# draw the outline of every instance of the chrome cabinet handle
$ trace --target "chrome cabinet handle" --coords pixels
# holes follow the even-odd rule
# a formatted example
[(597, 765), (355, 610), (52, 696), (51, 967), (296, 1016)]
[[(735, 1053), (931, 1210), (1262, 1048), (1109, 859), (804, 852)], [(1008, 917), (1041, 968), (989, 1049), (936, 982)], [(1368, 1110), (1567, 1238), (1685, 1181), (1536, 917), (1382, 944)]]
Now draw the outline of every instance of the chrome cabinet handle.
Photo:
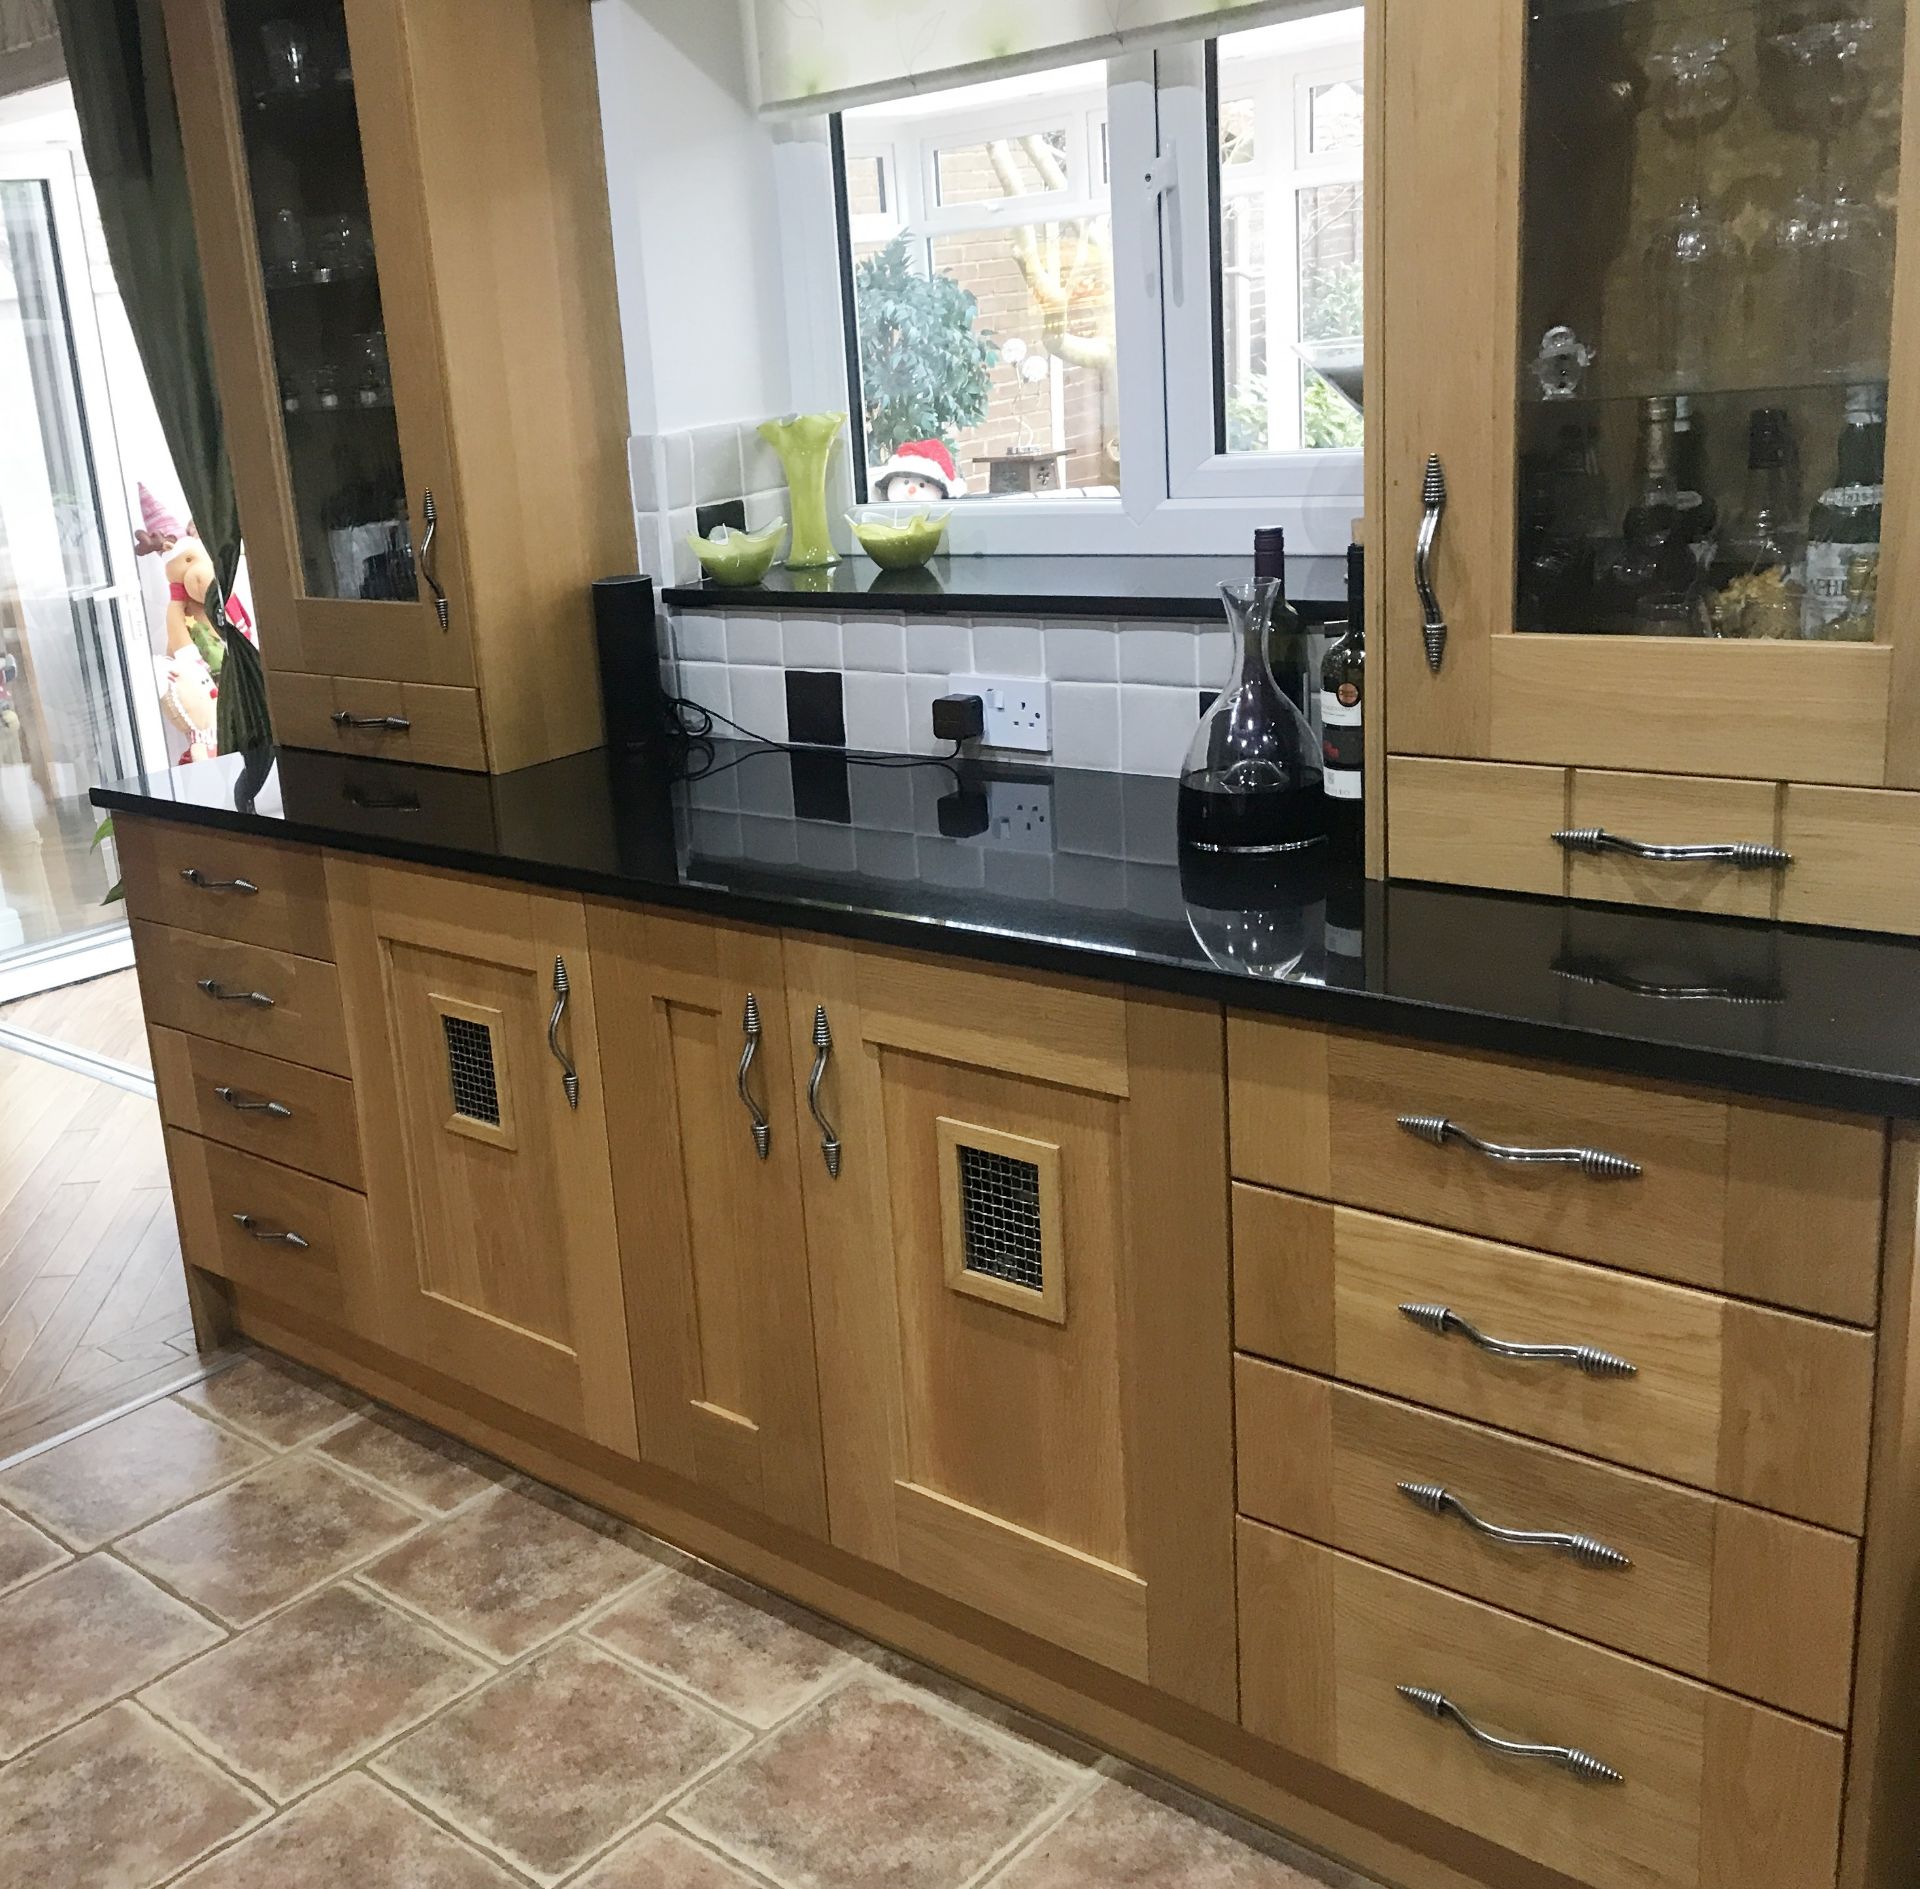
[(1396, 1691), (1417, 1708), (1438, 1720), (1453, 1722), (1478, 1744), (1503, 1756), (1546, 1762), (1565, 1770), (1588, 1783), (1624, 1783), (1623, 1774), (1590, 1754), (1575, 1747), (1508, 1740), (1483, 1730), (1442, 1692), (1400, 1684)]
[(449, 605), (446, 591), (439, 582), (432, 566), (431, 555), (437, 528), (437, 510), (432, 490), (426, 487), (423, 491), (422, 514), (425, 528), (417, 559), (416, 567), (432, 591), (437, 619), (443, 632), (449, 628)]
[(1440, 455), (1434, 453), (1428, 460), (1422, 483), (1423, 516), (1417, 539), (1415, 557), (1415, 581), (1423, 611), (1423, 637), (1428, 668), (1436, 675), (1441, 669), (1449, 630), (1432, 581), (1431, 561), (1447, 504), (1447, 488)]
[(813, 1033), (816, 1055), (808, 1086), (807, 1096), (810, 1112), (822, 1132), (821, 1151), (830, 1177), (839, 1178), (842, 1162), (842, 1146), (833, 1125), (820, 1106), (819, 1092), (832, 1051), (832, 1037), (824, 1003), (816, 1006)]
[(181, 870), (180, 876), (186, 882), (201, 890), (224, 893), (235, 893), (245, 896), (257, 895), (260, 889), (256, 884), (242, 877), (223, 880), (215, 880), (205, 877), (198, 868), (189, 867)]
[(559, 1028), (570, 1004), (570, 983), (563, 957), (556, 957), (552, 987), (556, 997), (547, 1028), (547, 1041), (550, 1052), (563, 1070), (563, 1088), (570, 1107), (577, 1110), (579, 1097), (579, 1080), (573, 1061), (558, 1040)]
[(310, 1243), (296, 1232), (262, 1227), (249, 1213), (235, 1212), (229, 1217), (252, 1238), (261, 1242), (282, 1244), (298, 1250), (307, 1250)]
[(242, 991), (230, 990), (215, 979), (204, 978), (196, 981), (196, 987), (211, 999), (223, 1002), (244, 1003), (263, 1008), (274, 1007), (275, 999), (265, 993), (255, 990)]
[(1456, 1142), (1496, 1162), (1577, 1167), (1587, 1178), (1595, 1180), (1626, 1180), (1640, 1177), (1644, 1171), (1639, 1163), (1600, 1149), (1572, 1147), (1536, 1147), (1498, 1143), (1485, 1140), (1445, 1116), (1407, 1115), (1397, 1117), (1399, 1127), (1438, 1148)]
[(746, 995), (742, 1026), (744, 1041), (736, 1079), (737, 1094), (750, 1116), (751, 1134), (758, 1158), (764, 1162), (770, 1155), (770, 1128), (767, 1116), (755, 1098), (749, 1085), (749, 1078), (760, 1045), (762, 1025), (755, 995), (751, 991)]
[(1511, 1359), (1572, 1364), (1588, 1375), (1599, 1377), (1636, 1377), (1637, 1366), (1610, 1353), (1585, 1345), (1519, 1343), (1490, 1337), (1447, 1306), (1403, 1302), (1398, 1308), (1403, 1315), (1434, 1335), (1447, 1336), (1458, 1332), (1484, 1351)]
[(1603, 828), (1559, 830), (1551, 838), (1566, 851), (1590, 854), (1617, 852), (1645, 861), (1669, 863), (1727, 863), (1744, 870), (1782, 870), (1794, 863), (1792, 853), (1770, 845), (1746, 842), (1664, 845), (1617, 835)]
[(262, 1113), (279, 1120), (291, 1119), (294, 1111), (278, 1101), (251, 1098), (228, 1086), (215, 1086), (213, 1093), (232, 1110), (243, 1113)]
[(1443, 1485), (1400, 1481), (1398, 1490), (1418, 1507), (1435, 1516), (1453, 1515), (1479, 1534), (1503, 1544), (1525, 1547), (1539, 1547), (1565, 1554), (1579, 1564), (1592, 1569), (1625, 1570), (1633, 1566), (1630, 1557), (1589, 1536), (1570, 1532), (1515, 1529), (1486, 1522)]
[(411, 727), (410, 718), (396, 715), (360, 716), (343, 711), (335, 711), (329, 718), (336, 730), (352, 731), (407, 732)]

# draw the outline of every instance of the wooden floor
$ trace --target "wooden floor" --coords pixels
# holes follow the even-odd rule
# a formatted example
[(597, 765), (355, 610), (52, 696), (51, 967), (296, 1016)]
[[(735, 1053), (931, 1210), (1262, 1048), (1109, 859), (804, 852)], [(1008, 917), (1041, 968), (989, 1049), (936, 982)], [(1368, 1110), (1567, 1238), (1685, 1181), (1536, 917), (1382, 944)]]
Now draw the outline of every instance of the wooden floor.
[[(156, 1105), (141, 1095), (0, 1047), (0, 1459), (192, 1373), (197, 1364)], [(147, 1059), (131, 972), (5, 1007), (0, 1018), (144, 1068)]]

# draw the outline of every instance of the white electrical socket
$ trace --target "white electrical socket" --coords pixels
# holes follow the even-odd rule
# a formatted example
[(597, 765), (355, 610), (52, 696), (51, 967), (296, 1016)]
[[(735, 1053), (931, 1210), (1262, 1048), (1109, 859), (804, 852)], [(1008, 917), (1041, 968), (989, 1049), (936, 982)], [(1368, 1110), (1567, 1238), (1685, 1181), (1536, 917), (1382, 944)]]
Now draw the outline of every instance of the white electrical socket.
[(983, 745), (993, 748), (1046, 753), (1051, 746), (1048, 682), (1041, 678), (1012, 678), (956, 674), (948, 678), (947, 693), (979, 695), (984, 705)]

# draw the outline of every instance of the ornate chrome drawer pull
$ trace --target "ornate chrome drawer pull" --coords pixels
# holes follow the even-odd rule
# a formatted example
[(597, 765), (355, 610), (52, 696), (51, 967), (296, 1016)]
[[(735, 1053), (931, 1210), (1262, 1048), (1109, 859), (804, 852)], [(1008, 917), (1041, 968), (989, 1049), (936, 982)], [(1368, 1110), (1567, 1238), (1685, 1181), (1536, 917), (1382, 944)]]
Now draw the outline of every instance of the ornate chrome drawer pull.
[(199, 889), (212, 892), (235, 893), (245, 896), (257, 895), (260, 889), (256, 884), (242, 877), (223, 880), (208, 879), (195, 866), (181, 869), (180, 875), (183, 880)]
[(1779, 1004), (1785, 1000), (1782, 990), (1762, 988), (1757, 982), (1748, 988), (1732, 982), (1691, 984), (1647, 979), (1598, 959), (1568, 957), (1556, 961), (1550, 966), (1555, 975), (1576, 983), (1603, 987), (1654, 1000), (1678, 1002), (1718, 1002), (1746, 1006)]
[(372, 716), (359, 716), (343, 711), (335, 711), (329, 718), (335, 728), (344, 732), (349, 731), (406, 732), (411, 728), (410, 718), (394, 715)]
[(1416, 543), (1415, 582), (1423, 610), (1423, 637), (1429, 670), (1437, 675), (1442, 666), (1449, 630), (1432, 581), (1431, 562), (1448, 499), (1445, 477), (1439, 454), (1429, 457), (1422, 483), (1423, 516)]
[(270, 995), (256, 990), (244, 991), (229, 990), (215, 979), (204, 978), (196, 981), (196, 987), (207, 996), (217, 1001), (249, 1004), (258, 1007), (274, 1007), (275, 1001)]
[(1727, 863), (1741, 869), (1781, 870), (1793, 864), (1793, 854), (1771, 845), (1743, 842), (1670, 845), (1655, 844), (1617, 835), (1603, 828), (1558, 830), (1551, 837), (1566, 851), (1593, 854), (1614, 851), (1647, 861), (1682, 863)]
[(1482, 1747), (1509, 1757), (1542, 1761), (1559, 1767), (1590, 1783), (1624, 1783), (1623, 1774), (1586, 1752), (1574, 1747), (1507, 1740), (1481, 1729), (1442, 1692), (1400, 1684), (1395, 1690), (1415, 1707), (1437, 1719), (1454, 1723)]
[(1399, 1127), (1438, 1148), (1456, 1142), (1497, 1162), (1577, 1167), (1588, 1179), (1619, 1180), (1638, 1178), (1644, 1173), (1640, 1163), (1599, 1149), (1571, 1147), (1530, 1147), (1486, 1141), (1447, 1117), (1408, 1114), (1397, 1117)]
[(742, 1026), (744, 1043), (737, 1072), (736, 1087), (739, 1098), (749, 1114), (752, 1139), (759, 1159), (765, 1162), (770, 1156), (770, 1127), (765, 1113), (751, 1091), (749, 1080), (761, 1039), (762, 1025), (755, 995), (751, 991), (746, 995)]
[(816, 1006), (813, 1034), (816, 1055), (807, 1090), (809, 1110), (822, 1132), (821, 1150), (830, 1177), (837, 1179), (841, 1171), (842, 1145), (832, 1124), (823, 1111), (819, 1101), (819, 1091), (832, 1052), (832, 1037), (824, 1003)]
[(423, 491), (422, 512), (424, 531), (417, 559), (417, 569), (433, 593), (434, 606), (439, 626), (444, 633), (449, 627), (449, 604), (447, 594), (434, 572), (431, 555), (437, 531), (437, 510), (432, 490), (426, 487)]
[(558, 1041), (558, 1032), (570, 1002), (570, 982), (563, 957), (556, 957), (552, 988), (556, 995), (547, 1030), (548, 1049), (563, 1070), (563, 1086), (570, 1108), (577, 1110), (579, 1098), (579, 1080), (573, 1061)]
[(1488, 1336), (1447, 1306), (1403, 1302), (1398, 1309), (1413, 1322), (1437, 1336), (1459, 1333), (1483, 1350), (1512, 1360), (1569, 1363), (1588, 1375), (1600, 1377), (1636, 1377), (1638, 1366), (1611, 1354), (1585, 1345), (1513, 1343)]
[(240, 1113), (261, 1113), (280, 1120), (291, 1119), (294, 1111), (278, 1101), (250, 1098), (227, 1086), (216, 1086), (213, 1093), (230, 1108)]
[(1508, 1545), (1545, 1548), (1565, 1554), (1583, 1566), (1594, 1569), (1625, 1570), (1633, 1566), (1630, 1557), (1586, 1535), (1566, 1532), (1512, 1529), (1485, 1521), (1443, 1486), (1402, 1481), (1397, 1484), (1398, 1490), (1417, 1506), (1435, 1516), (1454, 1515), (1478, 1534)]
[(300, 1250), (308, 1250), (309, 1242), (297, 1233), (290, 1230), (277, 1230), (260, 1226), (251, 1215), (243, 1212), (236, 1212), (231, 1215), (232, 1220), (253, 1239), (266, 1243), (278, 1243)]

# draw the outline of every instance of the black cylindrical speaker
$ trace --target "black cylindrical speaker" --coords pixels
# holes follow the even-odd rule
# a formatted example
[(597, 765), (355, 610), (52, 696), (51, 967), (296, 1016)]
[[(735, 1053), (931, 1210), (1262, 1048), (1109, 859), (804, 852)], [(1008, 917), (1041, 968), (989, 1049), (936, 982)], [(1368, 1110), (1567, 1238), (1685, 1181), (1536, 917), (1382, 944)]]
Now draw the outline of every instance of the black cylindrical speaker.
[(637, 750), (657, 747), (665, 733), (665, 700), (661, 677), (653, 580), (643, 575), (607, 577), (591, 584), (607, 743), (612, 749)]

